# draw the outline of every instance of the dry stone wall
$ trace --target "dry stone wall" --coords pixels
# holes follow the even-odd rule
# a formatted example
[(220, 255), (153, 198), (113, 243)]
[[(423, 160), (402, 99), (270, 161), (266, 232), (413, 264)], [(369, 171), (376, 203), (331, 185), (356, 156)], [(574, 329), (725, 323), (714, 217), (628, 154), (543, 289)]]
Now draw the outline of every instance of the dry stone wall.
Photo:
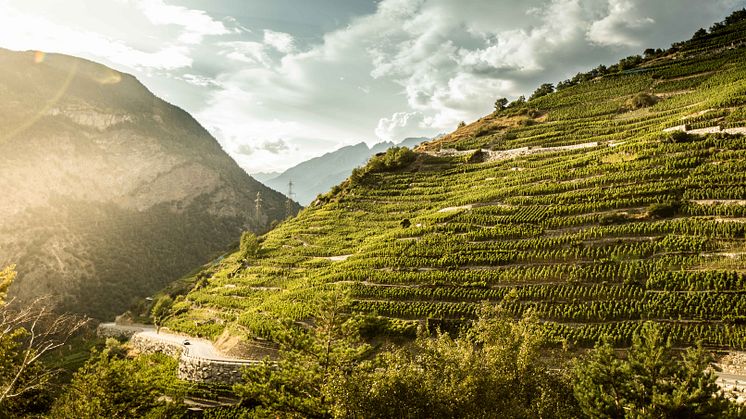
[(242, 379), (242, 370), (245, 366), (259, 363), (259, 361), (247, 360), (223, 360), (200, 358), (190, 354), (189, 347), (170, 341), (158, 339), (146, 334), (139, 334), (144, 329), (133, 326), (111, 325), (103, 324), (98, 327), (98, 335), (102, 337), (129, 338), (130, 345), (139, 352), (144, 354), (161, 353), (178, 359), (178, 377), (185, 380), (199, 382), (229, 384), (235, 384)]

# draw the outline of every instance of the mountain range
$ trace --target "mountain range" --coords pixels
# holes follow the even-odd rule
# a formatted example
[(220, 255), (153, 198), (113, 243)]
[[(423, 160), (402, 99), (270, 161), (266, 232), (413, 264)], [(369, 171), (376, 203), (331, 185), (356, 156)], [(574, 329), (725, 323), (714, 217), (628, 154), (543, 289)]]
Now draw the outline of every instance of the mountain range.
[(318, 157), (310, 159), (280, 173), (261, 173), (251, 175), (256, 179), (272, 189), (287, 194), (289, 183), (293, 183), (293, 191), (295, 200), (302, 205), (308, 205), (313, 202), (318, 195), (325, 193), (348, 177), (354, 168), (364, 165), (370, 157), (378, 153), (384, 152), (389, 148), (397, 145), (412, 148), (429, 139), (424, 137), (407, 138), (398, 143), (390, 142), (382, 142), (369, 147), (364, 141), (354, 145), (346, 146)]
[[(281, 220), (298, 211), (299, 206), (251, 178), (223, 151), (217, 141), (186, 112), (156, 97), (133, 77), (82, 59), (62, 55), (0, 50), (0, 185), (0, 266), (16, 263), (20, 278), (11, 287), (11, 296), (23, 301), (49, 295), (60, 308), (101, 318), (123, 311), (134, 299), (148, 295), (230, 248), (245, 230), (264, 232), (274, 220)], [(261, 194), (261, 203), (257, 207), (257, 194)]]

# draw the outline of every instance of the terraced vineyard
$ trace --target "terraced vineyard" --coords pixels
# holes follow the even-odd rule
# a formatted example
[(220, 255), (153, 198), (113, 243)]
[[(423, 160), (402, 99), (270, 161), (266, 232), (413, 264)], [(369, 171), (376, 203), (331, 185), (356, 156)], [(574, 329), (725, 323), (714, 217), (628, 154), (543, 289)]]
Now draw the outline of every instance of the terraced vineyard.
[[(280, 319), (305, 320), (312, 314), (311, 302), (318, 293), (346, 290), (352, 295), (352, 309), (368, 315), (373, 333), (412, 333), (418, 321), (446, 326), (473, 317), (481, 301), (501, 302), (517, 317), (531, 308), (545, 322), (548, 332), (575, 345), (590, 346), (605, 334), (624, 346), (645, 320), (660, 322), (677, 344), (690, 344), (698, 340), (715, 347), (746, 348), (746, 138), (738, 132), (746, 132), (746, 22), (740, 21), (643, 59), (637, 66), (622, 70), (622, 66), (524, 103), (517, 103), (423, 146), (413, 154), (398, 149), (380, 156), (306, 210), (261, 238), (260, 256), (245, 263), (235, 254), (198, 275), (202, 278), (186, 296), (178, 297), (170, 328), (215, 337), (226, 328), (233, 333), (271, 339)], [(640, 107), (633, 103), (641, 94), (651, 102)]]

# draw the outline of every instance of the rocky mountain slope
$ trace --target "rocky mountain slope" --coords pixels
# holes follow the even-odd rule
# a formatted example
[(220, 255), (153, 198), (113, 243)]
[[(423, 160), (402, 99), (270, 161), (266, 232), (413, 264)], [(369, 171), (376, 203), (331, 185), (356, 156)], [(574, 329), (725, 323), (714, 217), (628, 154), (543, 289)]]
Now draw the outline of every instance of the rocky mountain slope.
[[(133, 77), (82, 59), (60, 55), (0, 50), (0, 192), (0, 266), (16, 263), (20, 274), (10, 293), (22, 300), (51, 294), (63, 308), (101, 317), (120, 312), (136, 297), (146, 296), (225, 250), (246, 230), (265, 231), (273, 220), (286, 218), (286, 198), (253, 180), (226, 155), (213, 137), (184, 111), (157, 98)], [(264, 200), (258, 214), (254, 200), (260, 191)], [(295, 212), (299, 206), (291, 205), (288, 210)]]
[[(287, 193), (289, 181), (293, 182), (293, 189), (297, 202), (303, 205), (311, 204), (319, 194), (326, 193), (334, 186), (340, 183), (348, 177), (354, 168), (364, 165), (370, 157), (398, 144), (391, 142), (384, 142), (368, 147), (366, 143), (362, 142), (355, 145), (347, 146), (301, 163), (279, 174), (265, 178), (257, 178), (260, 182), (277, 191)], [(403, 139), (398, 145), (402, 146), (413, 147), (427, 140), (423, 137)]]
[(262, 238), (260, 252), (246, 263), (236, 254), (200, 273), (200, 284), (178, 299), (171, 328), (213, 337), (225, 332), (254, 339), (272, 339), (284, 319), (307, 322), (317, 294), (346, 293), (352, 300), (350, 309), (365, 316), (363, 332), (376, 335), (412, 335), (418, 324), (449, 329), (473, 319), (482, 302), (500, 303), (516, 317), (532, 311), (542, 322), (550, 336), (571, 345), (591, 346), (606, 335), (618, 346), (629, 345), (631, 337), (647, 321), (655, 321), (676, 346), (700, 342), (713, 347), (746, 348), (746, 22), (745, 10), (667, 50), (652, 50), (576, 76), (558, 85), (559, 90), (544, 88), (442, 138), (422, 145), (413, 152), (396, 148), (375, 159), (313, 205)]

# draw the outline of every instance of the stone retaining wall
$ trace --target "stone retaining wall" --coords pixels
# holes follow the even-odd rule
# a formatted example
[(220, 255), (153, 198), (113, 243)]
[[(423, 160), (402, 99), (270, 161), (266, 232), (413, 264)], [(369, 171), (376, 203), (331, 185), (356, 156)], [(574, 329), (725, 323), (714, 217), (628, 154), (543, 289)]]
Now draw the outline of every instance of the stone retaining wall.
[(120, 339), (124, 340), (132, 338), (133, 335), (143, 330), (142, 328), (134, 326), (127, 326), (115, 325), (108, 323), (103, 323), (98, 325), (97, 330), (97, 336), (104, 338), (113, 338)]
[(136, 334), (129, 340), (132, 347), (141, 353), (162, 353), (179, 359), (177, 374), (178, 378), (189, 381), (228, 384), (234, 384), (242, 380), (242, 368), (259, 361), (235, 361), (207, 359), (191, 356), (188, 348), (178, 344), (152, 339), (146, 335)]
[(176, 358), (181, 358), (183, 350), (183, 346), (176, 344), (158, 340), (152, 340), (145, 335), (135, 334), (130, 340), (130, 345), (135, 349), (141, 353), (151, 354), (154, 353), (161, 353)]
[(234, 384), (241, 381), (243, 376), (242, 369), (249, 363), (211, 360), (190, 357), (185, 354), (179, 358), (178, 377), (185, 380), (202, 382), (228, 384)]

